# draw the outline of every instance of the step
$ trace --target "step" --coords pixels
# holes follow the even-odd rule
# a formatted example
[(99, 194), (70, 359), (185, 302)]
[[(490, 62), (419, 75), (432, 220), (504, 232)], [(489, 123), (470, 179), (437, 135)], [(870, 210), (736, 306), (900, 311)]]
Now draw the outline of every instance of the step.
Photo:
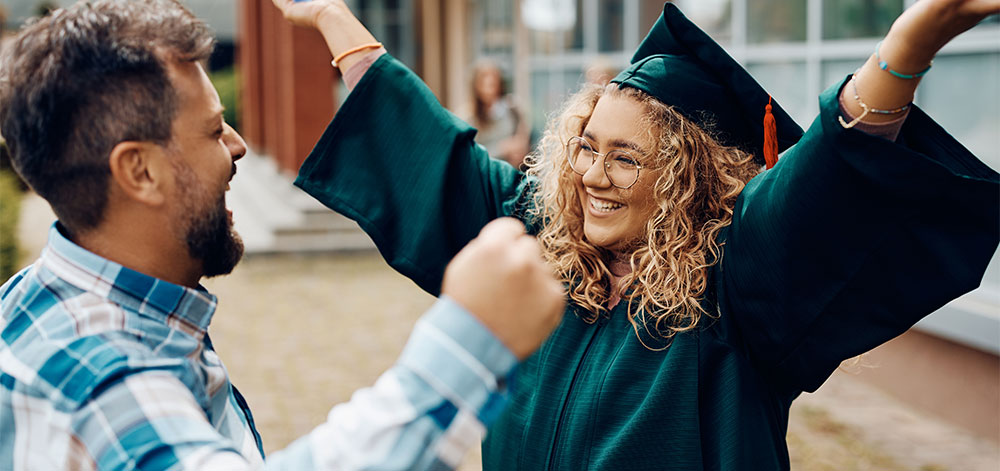
[(293, 179), (281, 173), (272, 160), (251, 152), (237, 164), (238, 169), (227, 197), (227, 205), (233, 210), (236, 229), (242, 235), (247, 253), (306, 252), (352, 250), (371, 250), (375, 246), (354, 221), (327, 208), (293, 184)]

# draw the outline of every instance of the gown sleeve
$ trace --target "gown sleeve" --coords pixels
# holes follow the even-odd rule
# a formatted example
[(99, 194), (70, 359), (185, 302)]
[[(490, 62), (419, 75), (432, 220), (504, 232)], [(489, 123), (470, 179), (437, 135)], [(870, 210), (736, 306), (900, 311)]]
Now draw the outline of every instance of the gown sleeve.
[(476, 130), (442, 107), (433, 94), (412, 72), (388, 54), (383, 54), (372, 65), (351, 93), (301, 168), (295, 184), (330, 208), (355, 220), (372, 239), (387, 262), (431, 294), (438, 295), (444, 269), (451, 258), (491, 220), (500, 216), (519, 215), (519, 202), (526, 197), (528, 182), (520, 172), (508, 164), (491, 158), (473, 140)]
[(821, 112), (800, 142), (785, 154), (775, 167), (750, 181), (737, 202), (718, 275), (720, 308), (738, 327), (751, 359), (774, 385), (787, 391), (812, 391), (819, 387), (843, 360), (862, 353), (901, 334), (920, 319), (955, 298), (977, 287), (1000, 240), (1000, 177), (980, 161), (922, 111), (913, 106), (896, 143), (841, 126), (837, 120), (840, 83), (820, 95)]

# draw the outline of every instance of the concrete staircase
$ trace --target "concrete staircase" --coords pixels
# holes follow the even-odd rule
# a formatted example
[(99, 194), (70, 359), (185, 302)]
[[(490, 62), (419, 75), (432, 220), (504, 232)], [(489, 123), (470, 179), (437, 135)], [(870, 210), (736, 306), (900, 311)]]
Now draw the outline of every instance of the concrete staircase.
[(233, 212), (235, 227), (243, 239), (247, 254), (370, 250), (375, 248), (374, 244), (355, 222), (327, 208), (292, 184), (292, 178), (279, 172), (275, 163), (270, 159), (251, 152), (237, 163), (237, 172), (227, 196), (227, 205)]

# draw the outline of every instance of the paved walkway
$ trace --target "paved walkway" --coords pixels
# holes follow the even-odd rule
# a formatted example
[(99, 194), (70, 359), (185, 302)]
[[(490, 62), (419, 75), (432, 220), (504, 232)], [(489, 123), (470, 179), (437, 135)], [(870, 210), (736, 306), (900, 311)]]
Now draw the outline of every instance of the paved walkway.
[[(418, 316), (434, 301), (431, 297), (389, 268), (375, 252), (347, 254), (255, 257), (245, 260), (232, 275), (206, 281), (205, 285), (221, 299), (210, 332), (235, 384), (243, 391), (253, 409), (267, 450), (278, 450), (323, 421), (331, 405), (348, 400), (353, 390), (370, 384), (394, 361)], [(794, 470), (815, 471), (839, 470), (992, 471), (1000, 470), (1000, 446), (918, 412), (844, 373), (837, 373), (815, 394), (805, 394), (793, 406), (788, 436)], [(43, 244), (52, 216), (44, 202), (33, 196), (25, 201), (20, 235), (27, 260), (33, 259)], [(478, 452), (468, 456), (463, 471), (479, 470)]]

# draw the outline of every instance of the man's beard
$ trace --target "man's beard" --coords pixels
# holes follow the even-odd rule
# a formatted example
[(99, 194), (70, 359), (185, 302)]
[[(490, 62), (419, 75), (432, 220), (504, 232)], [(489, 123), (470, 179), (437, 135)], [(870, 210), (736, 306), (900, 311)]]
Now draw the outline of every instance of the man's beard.
[(241, 259), (244, 249), (242, 240), (229, 224), (229, 220), (223, 196), (219, 199), (210, 212), (193, 217), (188, 228), (186, 237), (189, 253), (193, 258), (202, 260), (203, 266), (203, 276), (208, 277), (229, 274)]
[(202, 276), (211, 277), (230, 273), (242, 258), (244, 247), (242, 240), (231, 226), (225, 204), (225, 193), (221, 195), (211, 207), (205, 209), (205, 201), (209, 197), (197, 178), (192, 169), (183, 164), (175, 166), (181, 191), (182, 205), (185, 211), (183, 232), (190, 256), (194, 259), (203, 261)]

